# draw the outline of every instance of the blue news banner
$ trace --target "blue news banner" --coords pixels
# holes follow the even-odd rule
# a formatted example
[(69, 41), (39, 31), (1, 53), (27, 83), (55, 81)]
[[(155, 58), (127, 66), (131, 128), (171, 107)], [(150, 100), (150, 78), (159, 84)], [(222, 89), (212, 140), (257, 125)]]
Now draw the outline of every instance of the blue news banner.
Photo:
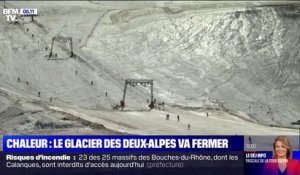
[(181, 174), (222, 175), (240, 175), (244, 174), (244, 136), (131, 136), (110, 136), (88, 136), (84, 135), (80, 136), (61, 135), (55, 136), (33, 135), (5, 135), (3, 138), (3, 150), (1, 153), (1, 175), (35, 175), (53, 175), (102, 174), (152, 174), (170, 174), (174, 175)]

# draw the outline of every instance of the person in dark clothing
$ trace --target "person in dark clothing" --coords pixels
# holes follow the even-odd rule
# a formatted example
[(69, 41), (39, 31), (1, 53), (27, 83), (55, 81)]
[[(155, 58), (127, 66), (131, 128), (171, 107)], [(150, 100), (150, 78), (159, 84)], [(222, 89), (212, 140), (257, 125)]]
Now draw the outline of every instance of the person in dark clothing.
[(148, 105), (150, 109), (150, 110), (154, 108), (155, 107), (154, 102), (152, 102)]
[(19, 76), (17, 81), (20, 82), (20, 78)]
[(188, 130), (190, 130), (191, 126), (192, 125), (188, 124)]
[(38, 92), (38, 97), (40, 97), (41, 93), (42, 92)]
[(168, 114), (166, 114), (166, 120), (169, 120), (170, 115)]
[(90, 86), (93, 86), (94, 82), (92, 80), (90, 84), (92, 85)]
[(177, 117), (178, 123), (180, 120), (180, 118), (178, 114)]

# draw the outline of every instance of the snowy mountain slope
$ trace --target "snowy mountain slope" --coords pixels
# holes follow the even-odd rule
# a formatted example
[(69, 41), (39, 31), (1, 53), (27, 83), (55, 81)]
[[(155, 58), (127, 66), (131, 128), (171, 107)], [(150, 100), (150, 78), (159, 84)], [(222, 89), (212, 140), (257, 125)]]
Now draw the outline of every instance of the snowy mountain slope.
[[(24, 133), (41, 132), (40, 128), (34, 127), (38, 120), (49, 118), (47, 126), (53, 121), (64, 126), (71, 121), (61, 119), (70, 114), (74, 115), (72, 127), (80, 127), (82, 120), (98, 124), (115, 131), (138, 134), (297, 134), (297, 130), (264, 126), (267, 125), (290, 126), (290, 122), (298, 119), (300, 99), (299, 83), (299, 10), (298, 6), (258, 7), (246, 7), (237, 4), (214, 7), (210, 4), (200, 5), (195, 3), (147, 2), (124, 3), (104, 2), (69, 2), (68, 4), (61, 2), (7, 2), (8, 6), (20, 8), (25, 6), (38, 8), (40, 14), (33, 23), (26, 18), (17, 25), (7, 24), (4, 17), (0, 18), (0, 64), (0, 118), (10, 119), (7, 114), (16, 106), (24, 111), (29, 110), (28, 105), (43, 111), (43, 115), (26, 116), (12, 119), (11, 125), (3, 125), (1, 129), (3, 133), (19, 133), (21, 129), (15, 129), (16, 122), (22, 125), (23, 121), (29, 120), (31, 124)], [(128, 78), (145, 78), (154, 80), (154, 95), (158, 102), (165, 102), (167, 106), (149, 112), (146, 101), (150, 98), (149, 87), (137, 86), (128, 88), (125, 112), (112, 111), (111, 105), (118, 104), (122, 97), (124, 82)], [(48, 59), (51, 38), (56, 35), (73, 37), (75, 57), (67, 58), (69, 49), (67, 44), (55, 45), (53, 52), (58, 54), (58, 59)], [(51, 133), (67, 132), (70, 128), (66, 127), (62, 132), (53, 127)], [(171, 121), (166, 121), (165, 116), (168, 112), (172, 115)], [(113, 132), (100, 130), (88, 131), (92, 133)], [(182, 115), (182, 121), (176, 121), (175, 115)], [(187, 130), (187, 123), (192, 123), (192, 130)], [(88, 132), (78, 129), (77, 133)], [(53, 110), (60, 114), (52, 114)], [(41, 110), (39, 103), (43, 104)], [(209, 112), (209, 117), (204, 116)]]
[[(247, 135), (251, 134), (256, 135), (262, 135), (260, 134), (269, 135), (276, 134), (293, 135), (297, 135), (297, 130), (284, 128), (263, 126), (253, 122), (246, 121), (243, 119), (230, 115), (225, 112), (212, 110), (209, 111), (209, 117), (205, 116), (207, 111), (179, 110), (175, 108), (169, 109), (167, 113), (170, 115), (170, 119), (166, 120), (166, 111), (153, 110), (150, 112), (133, 111), (121, 112), (116, 112), (112, 113), (107, 111), (98, 111), (79, 109), (55, 107), (50, 107), (53, 109), (69, 113), (74, 115), (96, 123), (101, 123), (106, 127), (110, 129), (133, 134), (165, 134), (170, 135), (174, 134), (195, 135), (208, 135), (212, 133), (219, 135), (227, 134), (230, 135)], [(192, 129), (188, 130), (188, 125), (189, 123)], [(176, 119), (178, 114), (180, 121)]]
[[(107, 65), (129, 77), (154, 79), (157, 86), (156, 92), (159, 99), (171, 103), (184, 104), (190, 101), (196, 103), (204, 97), (217, 99), (224, 102), (225, 107), (246, 112), (260, 122), (287, 126), (292, 121), (298, 118), (300, 93), (299, 85), (300, 71), (299, 40), (300, 8), (281, 6), (277, 7), (267, 7), (241, 10), (232, 12), (224, 11), (202, 14), (201, 12), (182, 15), (169, 15), (166, 19), (165, 15), (155, 21), (150, 22), (141, 26), (133, 26), (143, 20), (143, 17), (129, 21), (123, 16), (124, 20), (115, 25), (104, 25), (98, 27), (94, 35), (83, 50), (94, 55), (94, 58), (99, 59)], [(142, 9), (123, 12), (129, 16), (136, 16), (144, 10)], [(167, 90), (172, 94), (166, 94)]]

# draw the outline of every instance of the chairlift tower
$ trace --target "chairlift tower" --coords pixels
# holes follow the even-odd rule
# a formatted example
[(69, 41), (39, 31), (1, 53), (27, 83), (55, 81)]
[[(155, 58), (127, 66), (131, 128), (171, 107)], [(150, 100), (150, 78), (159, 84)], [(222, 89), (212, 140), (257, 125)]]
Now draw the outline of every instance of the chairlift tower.
[(20, 17), (30, 17), (31, 18), (31, 22), (34, 22), (34, 17), (39, 15), (33, 14), (27, 14), (25, 15), (20, 15)]
[(51, 47), (49, 55), (49, 58), (53, 57), (52, 56), (52, 54), (54, 42), (59, 42), (57, 43), (64, 42), (69, 42), (70, 44), (70, 57), (73, 57), (73, 48), (72, 37), (66, 37), (58, 36), (54, 36), (56, 37), (52, 37)]
[(28, 15), (21, 15), (24, 17), (31, 17), (31, 22), (34, 22), (34, 16), (38, 16), (37, 15), (33, 15), (32, 14)]
[(124, 108), (125, 104), (125, 100), (126, 94), (127, 86), (130, 85), (134, 87), (138, 85), (143, 85), (145, 86), (150, 85), (151, 95), (151, 99), (149, 107), (152, 109), (154, 107), (153, 92), (153, 80), (145, 79), (127, 79), (126, 78), (125, 83), (123, 94), (123, 97), (121, 103), (121, 108)]

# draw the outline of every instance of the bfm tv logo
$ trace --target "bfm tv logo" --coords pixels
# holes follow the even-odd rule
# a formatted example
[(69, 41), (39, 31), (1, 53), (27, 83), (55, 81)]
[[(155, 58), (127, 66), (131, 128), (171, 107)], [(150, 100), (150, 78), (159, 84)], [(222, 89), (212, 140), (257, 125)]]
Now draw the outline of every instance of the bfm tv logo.
[(7, 22), (17, 22), (17, 16), (20, 15), (26, 16), (33, 15), (37, 15), (37, 9), (32, 9), (26, 8), (28, 9), (3, 9), (3, 15), (7, 17), (6, 18)]

